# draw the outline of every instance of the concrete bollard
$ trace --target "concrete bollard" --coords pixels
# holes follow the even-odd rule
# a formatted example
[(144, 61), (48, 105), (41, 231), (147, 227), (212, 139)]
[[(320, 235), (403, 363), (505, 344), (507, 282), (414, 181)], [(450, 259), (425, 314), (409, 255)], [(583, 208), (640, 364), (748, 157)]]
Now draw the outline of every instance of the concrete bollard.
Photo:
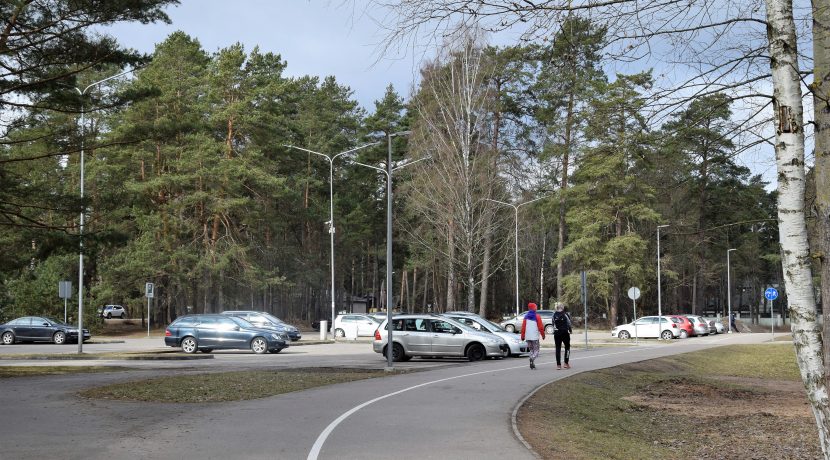
[(320, 323), (319, 329), (320, 333), (320, 340), (326, 340), (327, 338), (328, 325), (328, 321), (323, 319)]

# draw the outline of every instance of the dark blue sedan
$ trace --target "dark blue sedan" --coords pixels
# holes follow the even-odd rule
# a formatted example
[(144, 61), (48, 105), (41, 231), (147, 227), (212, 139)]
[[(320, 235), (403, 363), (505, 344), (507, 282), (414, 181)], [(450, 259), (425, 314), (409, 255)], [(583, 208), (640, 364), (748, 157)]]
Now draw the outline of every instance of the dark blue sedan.
[[(56, 344), (62, 344), (78, 340), (78, 331), (77, 327), (59, 322), (47, 317), (26, 316), (12, 320), (7, 323), (0, 326), (0, 342), (5, 345), (11, 345), (18, 341), (29, 342), (52, 342)], [(83, 341), (89, 340), (91, 336), (88, 329), (83, 329)]]
[(288, 346), (288, 337), (286, 333), (269, 329), (258, 328), (247, 321), (237, 317), (215, 314), (199, 314), (180, 317), (167, 327), (165, 333), (165, 346), (180, 347), (186, 353), (194, 353), (198, 350), (207, 353), (217, 349), (251, 349), (254, 353), (261, 354), (268, 352), (277, 353)]

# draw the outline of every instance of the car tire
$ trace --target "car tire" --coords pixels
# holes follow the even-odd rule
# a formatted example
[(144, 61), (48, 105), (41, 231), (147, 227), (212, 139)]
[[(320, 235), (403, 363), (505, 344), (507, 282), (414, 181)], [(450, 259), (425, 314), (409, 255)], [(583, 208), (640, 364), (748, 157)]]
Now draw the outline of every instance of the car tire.
[(56, 344), (61, 345), (66, 343), (67, 342), (65, 333), (61, 331), (58, 331), (53, 335), (52, 340), (54, 344)]
[(549, 335), (554, 333), (554, 328), (552, 324), (551, 325), (547, 325), (545, 328), (545, 332), (548, 336)]
[(112, 313), (108, 313), (107, 315), (107, 319), (112, 319)]
[(195, 353), (198, 349), (198, 343), (196, 339), (192, 336), (188, 336), (183, 338), (180, 345), (183, 352), (189, 354)]
[(674, 337), (673, 333), (669, 330), (664, 330), (661, 334), (661, 338), (664, 340), (670, 340), (674, 338)]
[(683, 339), (689, 338), (688, 337), (688, 332), (685, 330), (681, 330), (680, 334), (680, 338)]
[(623, 340), (627, 340), (631, 338), (631, 336), (629, 332), (625, 331), (620, 331), (618, 334), (618, 338)]
[[(395, 362), (399, 362), (406, 361), (411, 358), (406, 356), (403, 346), (398, 343), (394, 343), (392, 349), (392, 360)], [(385, 352), (384, 354), (385, 358), (387, 356)], [(388, 345), (386, 350), (388, 350)]]
[(345, 333), (343, 329), (338, 328), (336, 329), (335, 330), (335, 337), (337, 338), (341, 338), (345, 337)]
[(2, 344), (5, 345), (11, 345), (15, 343), (15, 338), (14, 334), (10, 331), (9, 331), (2, 333)]
[(505, 326), (505, 330), (508, 332), (515, 333), (516, 331), (515, 326), (512, 324), (508, 324)]
[(268, 344), (266, 340), (262, 337), (255, 337), (251, 342), (251, 350), (256, 354), (263, 354), (267, 352), (268, 348)]
[(467, 348), (466, 352), (466, 356), (468, 360), (472, 362), (481, 360), (486, 356), (486, 352), (484, 348), (481, 344), (475, 343)]

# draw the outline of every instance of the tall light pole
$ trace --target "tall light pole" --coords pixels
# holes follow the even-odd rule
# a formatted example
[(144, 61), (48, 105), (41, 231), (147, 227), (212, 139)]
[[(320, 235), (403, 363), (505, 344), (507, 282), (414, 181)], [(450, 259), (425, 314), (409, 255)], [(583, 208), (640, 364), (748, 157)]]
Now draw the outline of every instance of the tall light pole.
[(85, 127), (85, 107), (83, 98), (90, 89), (100, 84), (134, 71), (136, 69), (131, 69), (103, 79), (90, 84), (82, 90), (77, 87), (73, 87), (81, 97), (81, 118), (80, 122), (81, 126), (80, 147), (80, 188), (81, 208), (79, 224), (79, 275), (78, 312), (78, 353), (82, 353), (83, 347), (83, 276), (84, 272), (83, 267), (83, 234), (85, 214), (86, 207), (84, 203), (84, 168), (85, 164), (84, 149)]
[(352, 163), (379, 171), (385, 174), (387, 179), (387, 230), (386, 253), (386, 298), (387, 320), (387, 369), (393, 369), (393, 354), (392, 301), (392, 269), (393, 265), (392, 252), (392, 210), (393, 198), (392, 191), (393, 173), (394, 171), (430, 158), (426, 157), (413, 161), (402, 164), (396, 167), (392, 167), (392, 146), (391, 139), (395, 136), (406, 135), (410, 134), (410, 131), (396, 132), (398, 133), (387, 134), (387, 161), (386, 168), (382, 168), (375, 166), (355, 161), (352, 161)]
[(514, 250), (515, 264), (515, 283), (516, 305), (516, 315), (518, 316), (520, 310), (519, 291), (519, 275), (518, 252), (518, 211), (520, 207), (529, 204), (547, 197), (550, 195), (546, 195), (518, 204), (519, 205), (492, 199), (485, 199), (485, 201), (489, 201), (514, 208), (515, 216), (514, 222), (515, 226), (515, 246)]
[(330, 167), (329, 181), (330, 201), (330, 218), (329, 222), (330, 246), (330, 253), (331, 283), (330, 287), (331, 307), (331, 317), (330, 326), (333, 338), (334, 336), (335, 302), (335, 263), (334, 248), (335, 244), (334, 240), (335, 229), (333, 213), (333, 163), (336, 158), (365, 148), (379, 144), (379, 142), (366, 144), (331, 156), (318, 152), (304, 148), (291, 145), (283, 145), (286, 147), (291, 148), (308, 153), (317, 155), (327, 160)]
[(658, 314), (660, 327), (659, 328), (662, 332), (662, 308), (661, 285), (661, 263), (660, 240), (660, 229), (668, 227), (670, 226), (666, 224), (664, 225), (658, 225), (657, 228), (657, 286)]
[(727, 293), (728, 315), (727, 319), (728, 329), (728, 333), (732, 333), (732, 329), (731, 324), (732, 324), (731, 299), (731, 284), (730, 261), (730, 252), (737, 250), (733, 248), (727, 250)]

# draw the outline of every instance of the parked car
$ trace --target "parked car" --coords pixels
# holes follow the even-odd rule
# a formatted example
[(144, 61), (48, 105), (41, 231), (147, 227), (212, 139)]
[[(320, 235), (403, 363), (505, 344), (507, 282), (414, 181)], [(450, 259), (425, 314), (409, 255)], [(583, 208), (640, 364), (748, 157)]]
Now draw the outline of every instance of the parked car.
[(367, 314), (344, 314), (336, 316), (334, 323), (334, 331), (335, 337), (346, 337), (346, 331), (354, 330), (357, 336), (373, 336), (381, 321)]
[[(521, 331), (523, 319), (527, 312), (525, 312), (501, 322), (500, 326), (509, 332), (517, 332)], [(551, 310), (537, 310), (537, 314), (541, 317), (545, 330), (545, 334), (553, 334), (554, 330), (554, 327), (552, 323), (553, 311)]]
[[(77, 342), (78, 338), (78, 331), (77, 327), (63, 323), (47, 317), (27, 316), (12, 320), (0, 326), (0, 342), (5, 345), (11, 345), (18, 341), (27, 342), (52, 342), (56, 344), (64, 344), (68, 342)], [(83, 329), (83, 340), (86, 341), (92, 338), (88, 329)]]
[(726, 332), (726, 329), (723, 323), (719, 321), (715, 320), (710, 320), (709, 322), (710, 328), (710, 332), (711, 332), (715, 334), (721, 334)]
[(208, 354), (215, 349), (251, 349), (255, 354), (277, 353), (288, 346), (289, 339), (287, 334), (273, 329), (260, 328), (243, 319), (231, 315), (211, 314), (196, 314), (179, 317), (166, 328), (164, 341), (166, 346), (179, 347), (186, 353), (194, 353), (198, 350)]
[(266, 328), (272, 328), (286, 333), (292, 342), (300, 340), (303, 337), (296, 327), (284, 322), (279, 318), (266, 312), (235, 310), (237, 311), (225, 311), (221, 314), (242, 318), (257, 327)]
[(680, 338), (685, 338), (690, 337), (695, 335), (694, 328), (690, 320), (686, 317), (682, 315), (669, 315), (669, 318), (679, 326), (680, 330)]
[(529, 352), (527, 342), (522, 340), (519, 334), (508, 332), (500, 326), (476, 314), (465, 312), (452, 312), (450, 313), (445, 313), (441, 315), (455, 320), (481, 332), (488, 332), (500, 337), (508, 344), (509, 350), (507, 353), (511, 356), (517, 357), (521, 355)]
[(119, 305), (105, 305), (101, 311), (101, 316), (110, 319), (114, 317), (120, 318), (122, 319), (127, 318), (127, 313), (123, 306)]
[(628, 339), (633, 337), (644, 338), (661, 338), (666, 340), (674, 338), (679, 338), (681, 334), (679, 325), (672, 321), (670, 317), (647, 316), (642, 317), (631, 323), (617, 326), (611, 330), (612, 337), (616, 337), (622, 339)]
[(708, 336), (710, 332), (709, 325), (702, 317), (695, 315), (685, 315), (691, 322), (694, 328), (695, 334), (701, 336)]
[[(406, 361), (416, 356), (425, 357), (465, 357), (471, 361), (476, 361), (488, 357), (503, 357), (506, 350), (509, 350), (508, 344), (501, 338), (493, 334), (480, 332), (452, 319), (429, 314), (417, 314), (413, 315), (398, 315), (392, 319), (393, 342), (391, 353), (394, 361)], [(388, 333), (385, 320), (374, 332), (373, 350), (386, 356), (388, 349)]]

